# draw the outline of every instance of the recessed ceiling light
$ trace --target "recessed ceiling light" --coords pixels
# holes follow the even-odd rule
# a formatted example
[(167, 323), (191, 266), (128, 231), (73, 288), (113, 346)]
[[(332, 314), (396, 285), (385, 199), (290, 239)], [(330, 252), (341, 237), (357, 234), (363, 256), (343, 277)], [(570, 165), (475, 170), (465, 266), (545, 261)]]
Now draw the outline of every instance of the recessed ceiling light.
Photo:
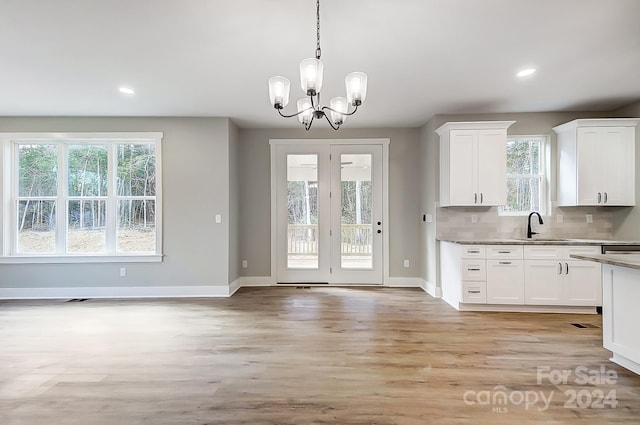
[(524, 77), (529, 76), (535, 73), (537, 69), (533, 68), (529, 68), (519, 71), (517, 74), (518, 77)]
[(131, 95), (135, 94), (135, 92), (133, 89), (126, 87), (121, 87), (120, 86), (119, 91), (124, 94)]

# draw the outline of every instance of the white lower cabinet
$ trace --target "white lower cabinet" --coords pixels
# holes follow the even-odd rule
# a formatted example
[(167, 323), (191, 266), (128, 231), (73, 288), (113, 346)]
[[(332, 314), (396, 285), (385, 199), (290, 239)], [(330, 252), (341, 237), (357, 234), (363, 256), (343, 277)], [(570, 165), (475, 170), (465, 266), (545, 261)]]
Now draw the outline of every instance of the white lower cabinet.
[(523, 263), (523, 259), (515, 260), (510, 259), (508, 260), (487, 260), (487, 295), (486, 299), (488, 304), (523, 304), (525, 291), (524, 284)]
[(549, 245), (463, 245), (450, 242), (441, 242), (440, 262), (443, 299), (459, 310), (463, 304), (594, 307), (602, 305), (601, 264), (571, 259), (570, 254), (598, 254), (601, 246)]
[(536, 305), (596, 306), (601, 306), (601, 264), (570, 259), (570, 254), (597, 254), (601, 251), (599, 246), (525, 246), (524, 253), (524, 272), (525, 304)]

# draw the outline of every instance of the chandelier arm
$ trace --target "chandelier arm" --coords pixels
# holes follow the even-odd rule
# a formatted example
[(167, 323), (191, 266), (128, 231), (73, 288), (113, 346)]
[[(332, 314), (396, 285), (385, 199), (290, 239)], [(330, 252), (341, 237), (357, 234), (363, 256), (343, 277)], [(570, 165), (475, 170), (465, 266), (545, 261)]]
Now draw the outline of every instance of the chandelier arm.
[[(327, 114), (325, 114), (324, 117), (325, 117), (327, 121), (330, 125), (333, 130), (338, 130), (340, 127), (340, 125), (334, 126), (334, 125), (329, 118)], [(324, 109), (327, 107), (323, 108)]]
[(289, 118), (297, 116), (303, 113), (313, 109), (312, 107), (309, 107), (298, 112), (290, 115), (286, 115), (282, 113), (281, 109), (277, 109), (279, 114), (283, 117), (285, 118)]
[(345, 116), (349, 116), (353, 115), (357, 112), (358, 108), (356, 105), (355, 108), (352, 112), (348, 113), (343, 112), (335, 110), (330, 107), (326, 106), (325, 106), (321, 108), (324, 112), (324, 110), (329, 110), (333, 112), (338, 113)]

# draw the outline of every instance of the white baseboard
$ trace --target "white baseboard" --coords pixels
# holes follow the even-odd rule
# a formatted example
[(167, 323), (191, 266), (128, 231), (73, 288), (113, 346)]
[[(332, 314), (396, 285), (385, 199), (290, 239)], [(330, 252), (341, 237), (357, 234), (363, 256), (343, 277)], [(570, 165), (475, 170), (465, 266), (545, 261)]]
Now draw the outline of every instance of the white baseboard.
[(239, 279), (241, 287), (246, 287), (267, 286), (271, 286), (275, 284), (275, 283), (271, 276), (249, 276), (245, 277), (240, 277)]
[(481, 304), (459, 303), (459, 311), (492, 312), (506, 312), (529, 313), (564, 313), (587, 314), (597, 314), (597, 310), (596, 307), (571, 306), (553, 306), (523, 305)]
[(242, 287), (241, 280), (243, 278), (238, 278), (229, 285), (228, 291), (228, 295), (229, 297), (231, 296), (238, 290)]
[(435, 283), (423, 280), (423, 284), (421, 285), (422, 289), (430, 295), (435, 298), (442, 298), (442, 289), (441, 287), (437, 287)]
[(218, 286), (166, 286), (132, 287), (69, 287), (47, 288), (0, 288), (0, 299), (63, 299), (86, 298), (155, 298), (178, 297), (228, 297), (232, 294), (231, 290), (232, 286), (223, 285)]
[(389, 287), (421, 287), (422, 282), (422, 278), (410, 277), (390, 277), (385, 285)]

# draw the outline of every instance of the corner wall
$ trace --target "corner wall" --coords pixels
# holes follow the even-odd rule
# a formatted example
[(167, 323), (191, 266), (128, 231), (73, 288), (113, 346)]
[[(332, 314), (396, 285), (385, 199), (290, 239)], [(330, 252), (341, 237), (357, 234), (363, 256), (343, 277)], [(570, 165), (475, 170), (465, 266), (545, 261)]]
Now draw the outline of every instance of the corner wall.
[[(640, 206), (616, 209), (613, 214), (613, 238), (624, 240), (640, 240)], [(636, 156), (635, 193), (636, 205), (640, 204), (640, 126), (635, 128), (636, 140), (635, 150)], [(613, 111), (614, 116), (622, 118), (640, 118), (640, 102), (636, 102), (623, 108)]]
[[(229, 222), (227, 215), (234, 211), (229, 206), (229, 138), (230, 126), (228, 118), (86, 118), (58, 117), (54, 118), (0, 117), (0, 132), (114, 132), (159, 131), (165, 134), (162, 142), (163, 202), (163, 238), (164, 260), (158, 263), (37, 264), (0, 264), (0, 288), (149, 287), (175, 287), (228, 286), (230, 257)], [(215, 225), (214, 214), (223, 214), (223, 222)], [(127, 277), (119, 277), (119, 267), (127, 267)], [(119, 291), (115, 290), (104, 295), (117, 295)]]

